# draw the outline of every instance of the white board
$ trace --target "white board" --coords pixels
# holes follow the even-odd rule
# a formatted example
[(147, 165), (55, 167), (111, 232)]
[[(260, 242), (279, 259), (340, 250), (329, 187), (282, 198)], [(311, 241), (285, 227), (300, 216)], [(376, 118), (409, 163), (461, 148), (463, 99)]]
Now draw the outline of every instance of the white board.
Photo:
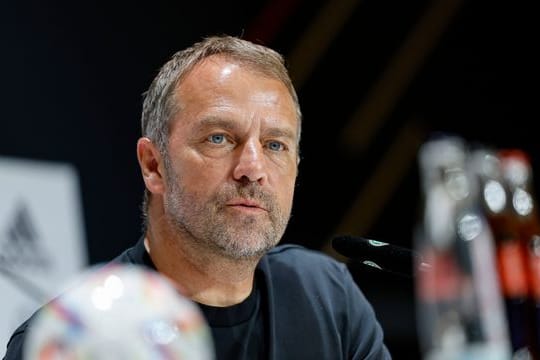
[(88, 265), (88, 260), (78, 174), (73, 166), (68, 164), (12, 158), (0, 157), (0, 354), (4, 353), (7, 342), (13, 331), (41, 305), (59, 293), (68, 280)]

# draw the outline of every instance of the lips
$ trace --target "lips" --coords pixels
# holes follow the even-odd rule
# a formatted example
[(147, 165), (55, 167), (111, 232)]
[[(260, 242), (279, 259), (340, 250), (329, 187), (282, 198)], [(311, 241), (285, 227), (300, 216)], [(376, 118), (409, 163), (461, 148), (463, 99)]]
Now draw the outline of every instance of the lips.
[(264, 205), (259, 202), (255, 200), (247, 199), (234, 199), (229, 201), (225, 204), (228, 206), (235, 207), (241, 207), (252, 208), (256, 209), (267, 210)]

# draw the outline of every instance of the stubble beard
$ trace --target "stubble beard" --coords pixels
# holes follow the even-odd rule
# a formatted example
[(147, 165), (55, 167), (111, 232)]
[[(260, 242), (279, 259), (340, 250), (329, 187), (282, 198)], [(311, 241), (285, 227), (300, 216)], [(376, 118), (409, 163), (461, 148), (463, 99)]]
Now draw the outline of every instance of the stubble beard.
[[(181, 179), (175, 173), (170, 164), (165, 164), (168, 186), (164, 199), (165, 212), (170, 222), (177, 232), (184, 234), (187, 241), (192, 241), (195, 246), (204, 248), (214, 254), (233, 260), (257, 260), (278, 243), (283, 235), (290, 216), (290, 211), (285, 211), (278, 205), (274, 196), (261, 189), (257, 183), (251, 183), (244, 185), (240, 183), (226, 184), (211, 198), (204, 202), (193, 193), (187, 193), (181, 185)], [(226, 205), (229, 200), (238, 197), (257, 201), (267, 210), (266, 214), (250, 215), (234, 213)]]

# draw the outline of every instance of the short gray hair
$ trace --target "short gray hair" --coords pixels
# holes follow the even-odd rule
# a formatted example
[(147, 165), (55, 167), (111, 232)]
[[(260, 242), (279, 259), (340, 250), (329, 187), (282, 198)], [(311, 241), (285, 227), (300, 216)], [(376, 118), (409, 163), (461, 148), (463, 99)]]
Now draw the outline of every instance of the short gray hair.
[[(298, 123), (298, 142), (300, 141), (301, 125), (301, 112), (298, 97), (286, 67), (283, 56), (274, 50), (264, 46), (233, 36), (224, 35), (207, 37), (187, 48), (177, 52), (164, 64), (144, 95), (141, 123), (142, 136), (147, 137), (157, 146), (164, 160), (168, 162), (168, 154), (167, 149), (170, 123), (177, 110), (178, 99), (175, 95), (175, 91), (181, 81), (196, 65), (206, 58), (213, 55), (219, 55), (245, 66), (251, 70), (266, 76), (280, 80), (287, 88), (295, 104)], [(147, 213), (149, 193), (145, 190), (142, 207), (142, 212), (144, 224), (144, 230), (146, 230)]]

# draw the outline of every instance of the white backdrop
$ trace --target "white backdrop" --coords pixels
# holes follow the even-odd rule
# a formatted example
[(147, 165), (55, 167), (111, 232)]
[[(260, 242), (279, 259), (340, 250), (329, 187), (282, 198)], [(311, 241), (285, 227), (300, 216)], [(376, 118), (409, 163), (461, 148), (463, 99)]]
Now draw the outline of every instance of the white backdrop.
[(41, 305), (57, 294), (69, 279), (86, 267), (88, 262), (78, 175), (75, 169), (69, 164), (0, 157), (0, 354), (5, 353), (5, 348), (11, 332)]

